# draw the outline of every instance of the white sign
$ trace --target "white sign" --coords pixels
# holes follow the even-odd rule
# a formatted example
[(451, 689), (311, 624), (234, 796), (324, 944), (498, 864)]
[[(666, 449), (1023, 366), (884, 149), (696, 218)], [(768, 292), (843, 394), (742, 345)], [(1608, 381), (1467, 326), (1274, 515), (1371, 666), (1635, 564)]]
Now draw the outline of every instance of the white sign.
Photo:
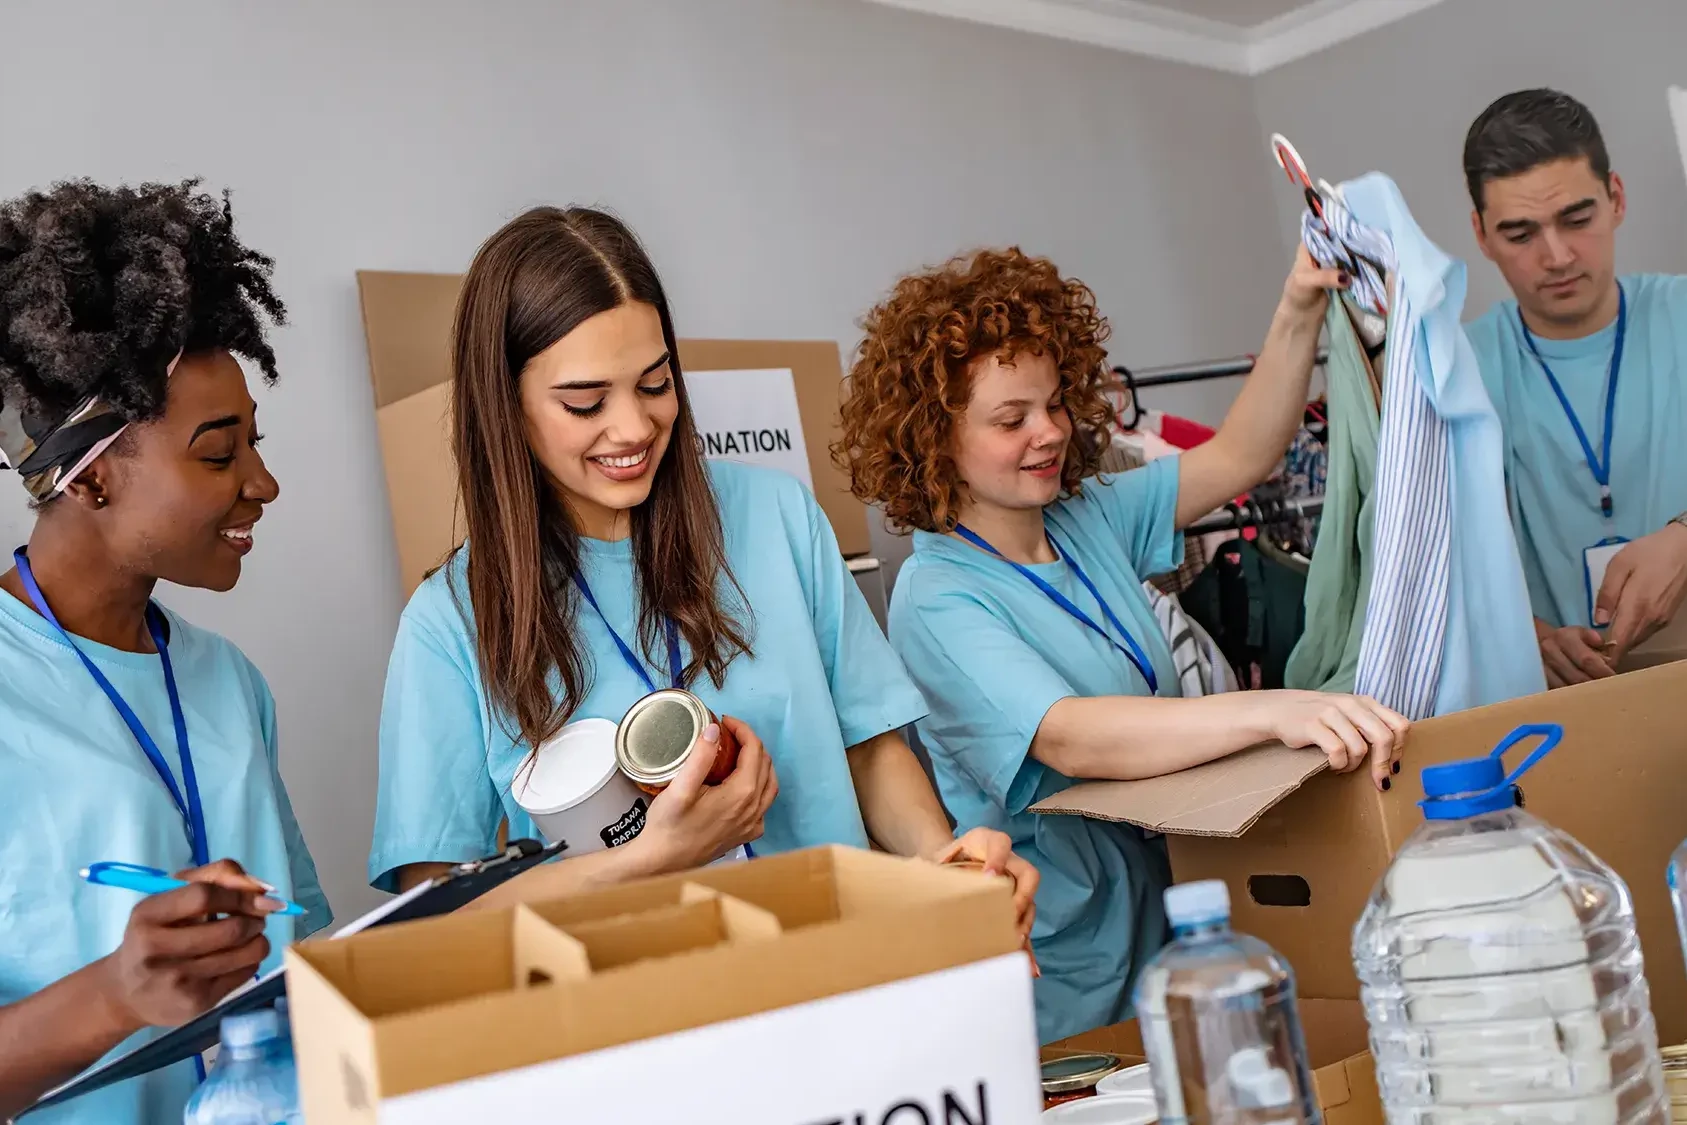
[(704, 457), (764, 465), (789, 473), (814, 488), (798, 407), (793, 374), (789, 369), (725, 371), (686, 371), (685, 382)]
[(378, 1125), (459, 1125), (463, 1122), (579, 1121), (639, 1125), (1036, 1125), (1042, 1108), (1035, 1016), (1026, 958), (1016, 953), (898, 982), (383, 1100), (377, 1110)]

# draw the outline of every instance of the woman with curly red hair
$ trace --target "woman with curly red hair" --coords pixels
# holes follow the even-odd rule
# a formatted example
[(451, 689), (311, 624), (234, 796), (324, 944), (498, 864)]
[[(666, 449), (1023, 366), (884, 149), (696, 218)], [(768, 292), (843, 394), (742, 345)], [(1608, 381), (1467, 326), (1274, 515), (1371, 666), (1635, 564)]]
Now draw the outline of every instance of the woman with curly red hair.
[(1127, 1018), (1136, 970), (1166, 939), (1161, 893), (1171, 877), (1163, 845), (1133, 826), (1031, 813), (1030, 806), (1082, 778), (1140, 779), (1188, 768), (1272, 739), (1321, 749), (1338, 771), (1369, 763), (1378, 788), (1388, 789), (1408, 721), (1368, 699), (1303, 692), (1252, 692), (1181, 700), (1168, 643), (1159, 630), (1140, 580), (1179, 564), (1183, 528), (1269, 476), (1301, 420), (1329, 289), (1348, 282), (1299, 253), (1251, 377), (1216, 437), (1201, 447), (1117, 477), (1092, 477), (1112, 413), (1102, 393), (1108, 328), (1085, 284), (1061, 276), (1052, 261), (991, 249), (905, 279), (864, 319), (865, 338), (850, 376), (837, 455), (860, 498), (883, 506), (892, 525), (914, 532), (914, 551), (897, 581), (888, 618), (891, 640), (931, 708), (918, 725), (950, 810), (964, 828), (986, 825), (1003, 830), (1042, 874), (1033, 939), (1043, 974), (1037, 985), (1040, 1033), (1045, 1042)]

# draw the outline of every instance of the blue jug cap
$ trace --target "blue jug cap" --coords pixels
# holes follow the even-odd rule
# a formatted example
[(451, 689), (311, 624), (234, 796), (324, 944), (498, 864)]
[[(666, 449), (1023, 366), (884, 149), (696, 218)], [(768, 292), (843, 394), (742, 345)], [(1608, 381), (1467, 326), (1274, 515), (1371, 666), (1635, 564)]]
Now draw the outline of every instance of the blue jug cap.
[[(1428, 820), (1462, 819), (1514, 807), (1517, 802), (1515, 783), (1562, 741), (1563, 728), (1556, 724), (1535, 724), (1517, 727), (1486, 757), (1427, 767), (1421, 773), (1425, 797), (1419, 804)], [(1505, 753), (1530, 738), (1541, 738), (1541, 743), (1512, 774), (1506, 775), (1503, 759)]]

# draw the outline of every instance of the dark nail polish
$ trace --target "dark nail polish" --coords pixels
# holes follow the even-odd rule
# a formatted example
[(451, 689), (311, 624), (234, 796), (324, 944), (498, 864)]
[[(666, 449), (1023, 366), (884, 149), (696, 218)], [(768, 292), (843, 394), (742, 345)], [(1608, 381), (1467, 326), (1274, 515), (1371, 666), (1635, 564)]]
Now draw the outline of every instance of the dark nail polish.
[(1391, 780), (1387, 778), (1384, 778), (1381, 783), (1381, 788), (1384, 792), (1391, 790)]
[(1398, 775), (1400, 771), (1400, 765), (1397, 761), (1391, 764), (1391, 770), (1393, 774)]
[(1338, 273), (1338, 283), (1342, 288), (1346, 288), (1350, 286), (1352, 280), (1350, 275), (1345, 272)]

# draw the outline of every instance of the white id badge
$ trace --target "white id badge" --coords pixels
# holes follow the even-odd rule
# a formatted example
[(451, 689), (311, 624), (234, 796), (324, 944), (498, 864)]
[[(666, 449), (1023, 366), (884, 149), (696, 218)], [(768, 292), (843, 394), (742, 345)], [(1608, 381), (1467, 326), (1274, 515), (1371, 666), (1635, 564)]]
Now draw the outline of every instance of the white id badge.
[(1590, 627), (1595, 627), (1595, 603), (1597, 595), (1603, 584), (1608, 567), (1612, 559), (1628, 544), (1627, 540), (1613, 539), (1584, 549), (1584, 571), (1587, 602), (1587, 620)]

